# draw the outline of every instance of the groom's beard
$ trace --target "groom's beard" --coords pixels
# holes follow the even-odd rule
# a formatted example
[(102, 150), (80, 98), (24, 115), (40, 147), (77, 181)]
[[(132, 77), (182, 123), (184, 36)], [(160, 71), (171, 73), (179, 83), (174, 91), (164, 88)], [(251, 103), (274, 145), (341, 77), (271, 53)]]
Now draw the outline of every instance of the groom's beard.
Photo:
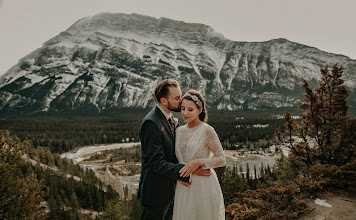
[(178, 107), (176, 107), (172, 106), (169, 101), (168, 104), (167, 108), (171, 111), (177, 112), (181, 112), (181, 106), (180, 103)]

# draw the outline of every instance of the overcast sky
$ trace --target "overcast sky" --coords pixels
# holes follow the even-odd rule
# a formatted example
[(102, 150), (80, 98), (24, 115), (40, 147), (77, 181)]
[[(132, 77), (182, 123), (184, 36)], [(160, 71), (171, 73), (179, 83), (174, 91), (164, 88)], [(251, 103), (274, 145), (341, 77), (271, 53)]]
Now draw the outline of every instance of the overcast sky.
[(306, 45), (315, 47), (327, 52), (345, 55), (356, 60), (356, 0), (226, 0), (105, 0), (0, 0), (0, 75), (4, 73), (11, 67), (17, 63), (19, 59), (41, 46), (44, 42), (65, 30), (76, 21), (84, 17), (94, 15), (101, 12), (138, 13), (158, 18), (164, 17), (191, 23), (202, 23), (213, 27), (216, 31), (221, 33), (227, 38), (237, 41), (265, 41), (277, 38), (283, 38)]

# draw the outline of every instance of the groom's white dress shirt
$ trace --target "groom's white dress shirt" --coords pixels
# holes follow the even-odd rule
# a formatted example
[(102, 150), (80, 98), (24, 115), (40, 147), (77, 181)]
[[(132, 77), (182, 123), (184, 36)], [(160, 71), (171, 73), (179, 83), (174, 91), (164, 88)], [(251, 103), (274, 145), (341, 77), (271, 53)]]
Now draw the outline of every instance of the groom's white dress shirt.
[(168, 122), (168, 119), (172, 117), (172, 114), (167, 114), (157, 103), (157, 106), (162, 112), (166, 118)]

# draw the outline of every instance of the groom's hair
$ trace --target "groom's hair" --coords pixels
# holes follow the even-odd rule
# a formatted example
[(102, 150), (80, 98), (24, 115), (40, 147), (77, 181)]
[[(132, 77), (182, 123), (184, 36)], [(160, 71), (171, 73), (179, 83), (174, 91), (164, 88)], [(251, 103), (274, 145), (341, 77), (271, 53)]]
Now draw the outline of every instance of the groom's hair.
[(172, 79), (165, 79), (158, 83), (154, 91), (156, 99), (157, 99), (158, 103), (160, 103), (160, 99), (162, 98), (166, 98), (168, 94), (169, 90), (169, 87), (179, 87), (179, 83), (176, 80)]

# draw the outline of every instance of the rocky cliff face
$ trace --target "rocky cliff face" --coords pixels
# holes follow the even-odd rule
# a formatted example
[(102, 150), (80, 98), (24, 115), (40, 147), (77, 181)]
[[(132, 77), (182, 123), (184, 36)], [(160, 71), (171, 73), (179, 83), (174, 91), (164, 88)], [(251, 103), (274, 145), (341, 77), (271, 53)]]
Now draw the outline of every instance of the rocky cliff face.
[(113, 176), (108, 167), (107, 166), (104, 175), (99, 176), (99, 178), (105, 185), (109, 185), (117, 192), (118, 192), (120, 198), (124, 199), (124, 198), (128, 199), (132, 199), (132, 198), (138, 191), (138, 181), (137, 183), (131, 182), (123, 182), (123, 180), (119, 177), (121, 176)]
[(319, 78), (320, 67), (331, 66), (337, 63), (345, 68), (345, 83), (351, 92), (349, 101), (350, 105), (356, 105), (355, 89), (356, 85), (356, 61), (342, 55), (331, 54), (320, 50), (283, 39), (278, 39), (265, 42), (238, 42), (227, 39), (207, 25), (199, 24), (190, 24), (164, 18), (159, 19), (136, 14), (117, 14), (103, 13), (95, 16), (81, 19), (59, 35), (45, 42), (43, 46), (22, 59), (0, 79), (0, 113), (22, 113), (47, 111), (52, 112), (72, 112), (81, 111), (97, 113), (114, 109), (131, 107), (144, 108), (154, 105), (153, 90), (158, 81), (165, 78), (175, 78), (180, 82), (183, 92), (191, 88), (199, 90), (205, 95), (210, 109), (228, 110), (272, 108), (296, 106), (304, 99), (300, 84), (303, 77), (315, 86)]

